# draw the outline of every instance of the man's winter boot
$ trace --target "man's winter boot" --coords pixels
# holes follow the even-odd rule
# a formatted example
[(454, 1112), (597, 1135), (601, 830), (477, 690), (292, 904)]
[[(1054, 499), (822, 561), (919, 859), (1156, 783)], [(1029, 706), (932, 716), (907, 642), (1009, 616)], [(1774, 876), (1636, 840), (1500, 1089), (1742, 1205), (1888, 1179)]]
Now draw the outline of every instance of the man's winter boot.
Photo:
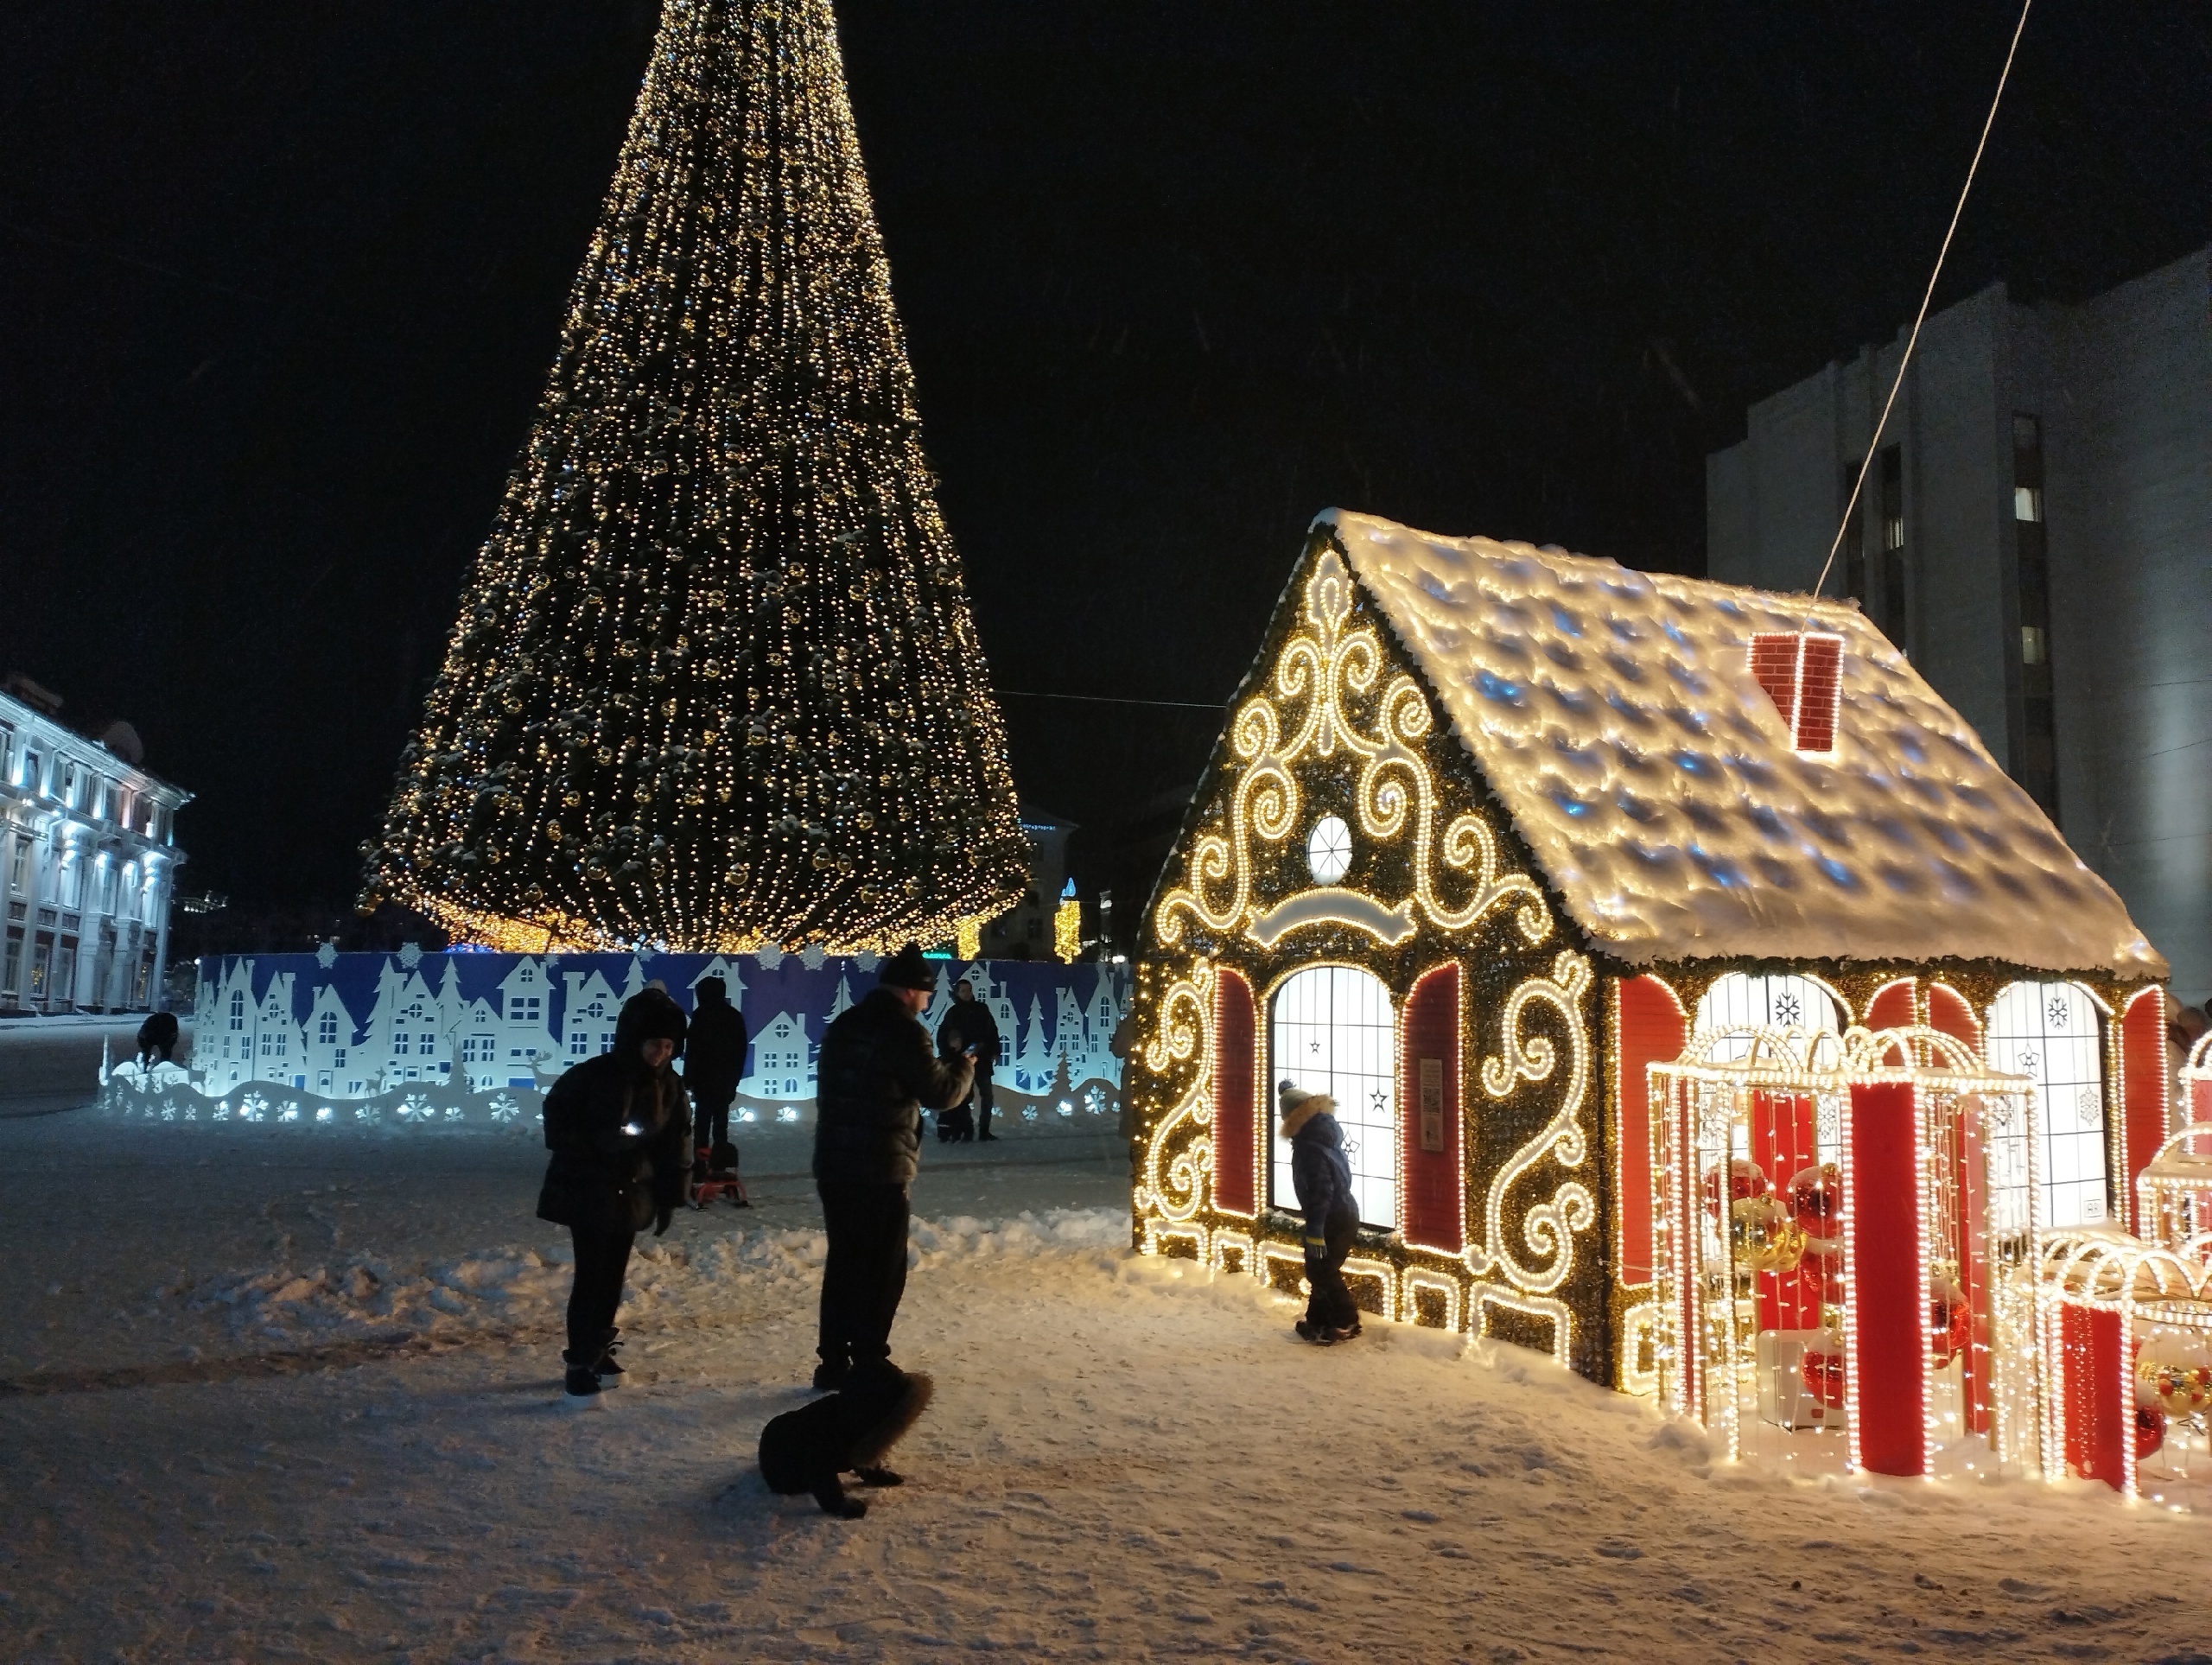
[(589, 1362), (579, 1362), (579, 1355), (565, 1350), (562, 1355), (565, 1367), (564, 1389), (568, 1395), (581, 1397), (598, 1395), (602, 1389), (601, 1380)]
[(615, 1357), (616, 1350), (622, 1344), (619, 1339), (619, 1330), (610, 1330), (593, 1368), (594, 1374), (599, 1378), (602, 1388), (615, 1388), (620, 1386), (624, 1369)]
[(849, 1359), (825, 1359), (817, 1364), (812, 1377), (813, 1390), (823, 1392), (835, 1392), (842, 1389), (852, 1369)]

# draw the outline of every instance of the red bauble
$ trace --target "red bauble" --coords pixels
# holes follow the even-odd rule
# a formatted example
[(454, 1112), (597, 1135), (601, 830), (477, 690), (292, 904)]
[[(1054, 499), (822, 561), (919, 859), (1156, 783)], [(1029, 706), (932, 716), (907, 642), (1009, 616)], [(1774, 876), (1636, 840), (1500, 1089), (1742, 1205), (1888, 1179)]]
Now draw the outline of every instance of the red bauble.
[(2139, 1462), (2159, 1450), (2164, 1442), (2166, 1423), (2164, 1413), (2152, 1407), (2138, 1405), (2135, 1416), (2135, 1458)]
[(1791, 1179), (1788, 1202), (1793, 1219), (1812, 1236), (1826, 1237), (1828, 1234), (1825, 1228), (1839, 1217), (1841, 1202), (1841, 1183), (1840, 1167), (1834, 1163), (1827, 1163), (1804, 1167)]
[(1806, 1392), (1824, 1407), (1835, 1409), (1844, 1405), (1846, 1395), (1846, 1360), (1842, 1352), (1807, 1350), (1801, 1356), (1800, 1372)]
[[(1728, 1179), (1728, 1200), (1731, 1204), (1749, 1198), (1766, 1196), (1772, 1188), (1764, 1173), (1755, 1163), (1738, 1157), (1730, 1161)], [(1707, 1172), (1702, 1182), (1707, 1211), (1713, 1217), (1719, 1218), (1722, 1211), (1719, 1198), (1719, 1171), (1716, 1169)]]
[(1929, 1325), (1933, 1363), (1940, 1369), (1970, 1347), (1973, 1331), (1973, 1309), (1954, 1281), (1945, 1278), (1936, 1286), (1929, 1304)]

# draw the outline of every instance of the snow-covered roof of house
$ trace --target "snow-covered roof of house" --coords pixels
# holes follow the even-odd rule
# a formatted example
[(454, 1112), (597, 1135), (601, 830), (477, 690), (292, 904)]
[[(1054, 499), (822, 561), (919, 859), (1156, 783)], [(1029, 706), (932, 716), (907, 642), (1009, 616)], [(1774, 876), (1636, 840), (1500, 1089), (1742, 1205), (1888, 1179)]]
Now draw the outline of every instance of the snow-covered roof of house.
[[(1676, 576), (1637, 573), (1608, 560), (1477, 537), (1447, 538), (1333, 509), (1320, 517), (1438, 694), (1448, 718), (1577, 923), (1596, 944), (1630, 963), (1705, 957), (1986, 958), (2038, 969), (2162, 977), (2167, 969), (2112, 889), (2078, 859), (2037, 804), (2000, 770), (1974, 731), (1853, 606)], [(1750, 662), (1753, 635), (1811, 631), (1841, 638), (1834, 750), (1804, 753)]]

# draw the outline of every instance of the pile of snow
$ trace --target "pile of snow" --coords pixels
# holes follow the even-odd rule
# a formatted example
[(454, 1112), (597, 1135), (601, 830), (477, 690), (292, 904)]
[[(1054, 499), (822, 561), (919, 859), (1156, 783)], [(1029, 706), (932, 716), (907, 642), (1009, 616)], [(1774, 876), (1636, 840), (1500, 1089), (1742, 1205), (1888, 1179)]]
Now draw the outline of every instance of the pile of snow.
[[(509, 1244), (455, 1260), (407, 1262), (373, 1254), (303, 1268), (284, 1265), (174, 1283), (154, 1292), (154, 1300), (180, 1301), (191, 1312), (217, 1318), (240, 1345), (321, 1345), (405, 1334), (454, 1338), (488, 1333), (529, 1335), (550, 1332), (563, 1322), (574, 1254), (565, 1243), (543, 1249)], [(733, 1296), (784, 1306), (804, 1302), (818, 1287), (827, 1239), (819, 1230), (738, 1229), (696, 1245), (641, 1236), (629, 1267), (623, 1305), (624, 1326), (685, 1327), (719, 1320), (731, 1311)], [(968, 1261), (1021, 1261), (1065, 1256), (1107, 1273), (1128, 1252), (1128, 1216), (1119, 1209), (1093, 1208), (1026, 1211), (1001, 1222), (966, 1216), (912, 1223), (909, 1267), (920, 1268)]]

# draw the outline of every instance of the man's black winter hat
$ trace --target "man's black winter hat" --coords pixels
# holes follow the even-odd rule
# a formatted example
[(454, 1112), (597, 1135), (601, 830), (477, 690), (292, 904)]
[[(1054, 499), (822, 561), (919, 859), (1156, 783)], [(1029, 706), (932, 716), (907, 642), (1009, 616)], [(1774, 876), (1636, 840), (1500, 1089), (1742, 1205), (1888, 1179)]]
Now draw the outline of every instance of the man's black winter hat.
[(879, 977), (880, 983), (887, 986), (925, 991), (931, 990), (935, 982), (926, 960), (918, 945), (910, 942), (885, 963)]
[(686, 1014), (664, 989), (647, 988), (628, 1000), (621, 1008), (617, 1025), (616, 1050), (627, 1055), (645, 1040), (665, 1039), (674, 1042), (677, 1056), (681, 1054), (688, 1027)]

